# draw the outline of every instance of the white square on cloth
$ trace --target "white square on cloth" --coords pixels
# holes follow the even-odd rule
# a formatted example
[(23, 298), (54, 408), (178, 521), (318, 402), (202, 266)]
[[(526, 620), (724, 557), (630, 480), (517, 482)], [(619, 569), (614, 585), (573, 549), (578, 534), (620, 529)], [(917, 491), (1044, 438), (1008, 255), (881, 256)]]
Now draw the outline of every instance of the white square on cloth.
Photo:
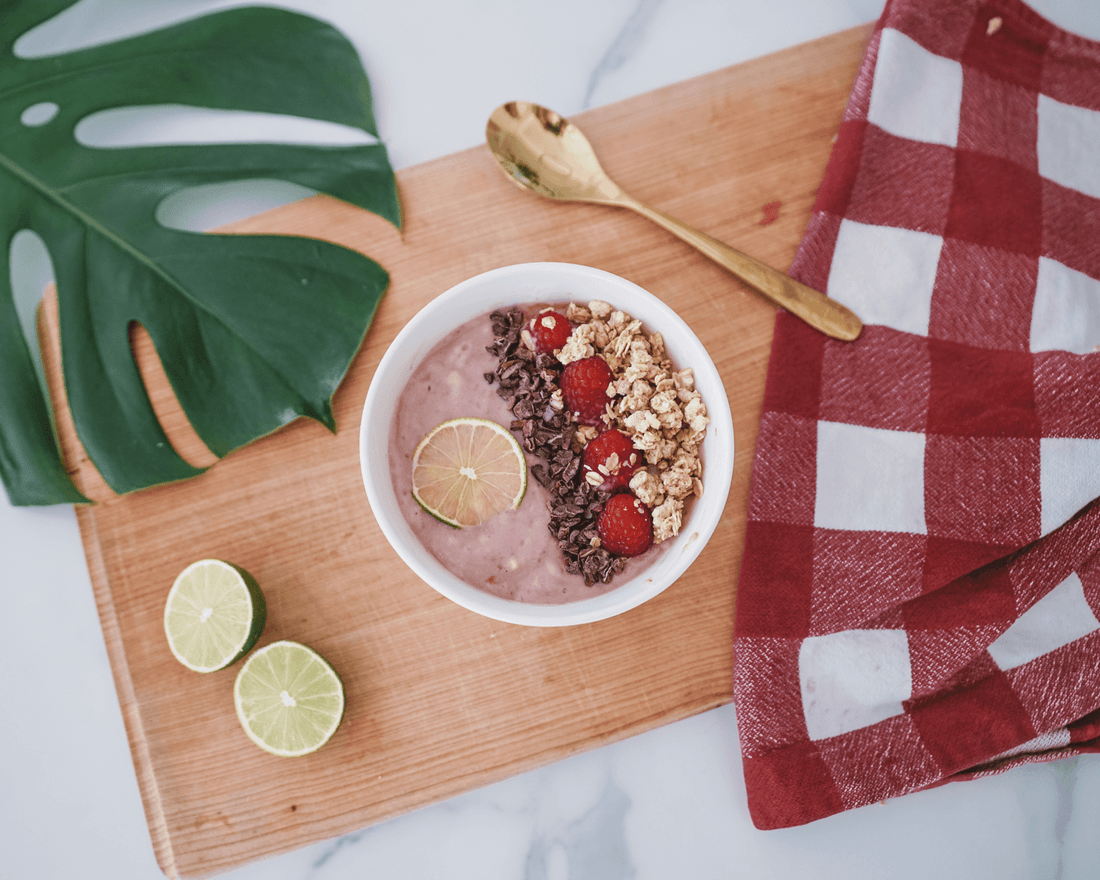
[(882, 31), (876, 63), (867, 120), (892, 134), (909, 139), (955, 147), (957, 143), (963, 84), (963, 72), (960, 63), (931, 53), (909, 37), (889, 27)]
[(941, 236), (901, 228), (869, 225), (843, 218), (840, 225), (826, 287), (827, 295), (852, 309), (865, 324), (882, 325), (901, 331), (924, 336), (928, 335), (932, 296), (943, 242)]
[(1038, 753), (1068, 746), (1072, 740), (1069, 729), (1064, 727), (1040, 735), (1035, 738), (997, 755), (992, 760), (999, 760), (1023, 754)]
[[(1030, 333), (1030, 348), (1032, 352), (1056, 350), (1085, 354), (1100, 350), (1100, 281), (1049, 258), (1041, 257), (1039, 261)], [(1095, 148), (1100, 154), (1100, 132)], [(1100, 176), (1100, 165), (1096, 172)]]
[(926, 533), (924, 502), (924, 468), (925, 434), (895, 431), (834, 422), (819, 421), (817, 428), (816, 488), (814, 522), (815, 527), (845, 530)]
[(1080, 578), (1074, 573), (1044, 596), (1022, 615), (988, 647), (988, 651), (999, 668), (1006, 671), (1027, 663), (1100, 629), (1100, 624), (1086, 599)]
[(1045, 535), (1064, 523), (1100, 494), (1100, 440), (1075, 438), (1040, 438), (1040, 451), (1041, 534)]
[(810, 739), (817, 740), (839, 735), (871, 725), (903, 713), (902, 702), (912, 695), (912, 680), (907, 633), (902, 630), (851, 630), (806, 638), (799, 648), (799, 676), (804, 715)]
[(1066, 187), (1100, 199), (1100, 113), (1082, 107), (1066, 104), (1040, 94), (1038, 100), (1038, 122), (1037, 145), (1039, 173), (1044, 177)]

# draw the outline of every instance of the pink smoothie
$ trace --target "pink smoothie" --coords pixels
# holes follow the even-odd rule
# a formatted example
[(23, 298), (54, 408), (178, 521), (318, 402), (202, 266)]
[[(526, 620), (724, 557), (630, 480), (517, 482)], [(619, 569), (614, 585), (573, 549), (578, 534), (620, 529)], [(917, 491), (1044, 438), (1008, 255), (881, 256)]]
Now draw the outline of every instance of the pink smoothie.
[[(633, 560), (608, 584), (585, 585), (582, 575), (566, 573), (557, 542), (549, 530), (548, 491), (531, 477), (519, 510), (502, 512), (488, 522), (475, 528), (456, 529), (438, 521), (422, 510), (412, 496), (411, 460), (418, 443), (432, 428), (448, 419), (460, 417), (484, 417), (508, 428), (513, 419), (507, 403), (483, 377), (496, 368), (497, 359), (485, 349), (494, 341), (487, 314), (460, 326), (434, 348), (413, 373), (400, 396), (389, 442), (390, 470), (403, 516), (428, 552), (461, 580), (496, 596), (534, 604), (564, 604), (603, 594), (652, 565), (667, 545), (658, 545)], [(528, 455), (528, 467), (536, 462)]]

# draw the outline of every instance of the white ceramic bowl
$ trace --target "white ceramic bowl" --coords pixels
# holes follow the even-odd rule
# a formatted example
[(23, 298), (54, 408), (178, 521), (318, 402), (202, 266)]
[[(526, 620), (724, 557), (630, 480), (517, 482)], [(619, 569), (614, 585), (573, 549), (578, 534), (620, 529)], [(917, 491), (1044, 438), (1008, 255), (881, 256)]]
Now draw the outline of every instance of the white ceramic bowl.
[[(721, 518), (731, 482), (734, 458), (733, 426), (725, 389), (715, 366), (699, 339), (669, 306), (634, 283), (599, 269), (564, 263), (528, 263), (499, 268), (461, 282), (429, 303), (401, 330), (381, 360), (366, 397), (360, 433), (360, 458), (363, 479), (371, 508), (386, 538), (404, 561), (427, 584), (462, 607), (502, 622), (539, 626), (564, 626), (596, 621), (628, 611), (662, 592), (681, 576), (701, 552)], [(600, 596), (560, 605), (535, 605), (496, 597), (467, 584), (448, 571), (421, 545), (400, 512), (389, 471), (388, 440), (398, 397), (418, 362), (450, 331), (466, 321), (500, 307), (529, 302), (586, 302), (601, 299), (641, 320), (647, 329), (660, 331), (677, 366), (694, 368), (695, 380), (712, 421), (703, 445), (705, 491), (693, 504), (673, 545), (648, 569)]]

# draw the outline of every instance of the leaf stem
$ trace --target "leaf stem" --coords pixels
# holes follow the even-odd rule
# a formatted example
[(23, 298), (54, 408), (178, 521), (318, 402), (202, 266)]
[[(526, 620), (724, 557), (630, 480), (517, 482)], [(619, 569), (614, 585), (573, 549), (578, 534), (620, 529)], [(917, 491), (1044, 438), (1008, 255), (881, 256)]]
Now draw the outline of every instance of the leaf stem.
[(163, 280), (181, 292), (185, 289), (177, 280), (163, 270), (152, 260), (112, 230), (81, 209), (73, 202), (63, 197), (60, 191), (52, 187), (0, 152), (0, 166), (20, 180), (86, 225), (90, 229), (117, 246)]

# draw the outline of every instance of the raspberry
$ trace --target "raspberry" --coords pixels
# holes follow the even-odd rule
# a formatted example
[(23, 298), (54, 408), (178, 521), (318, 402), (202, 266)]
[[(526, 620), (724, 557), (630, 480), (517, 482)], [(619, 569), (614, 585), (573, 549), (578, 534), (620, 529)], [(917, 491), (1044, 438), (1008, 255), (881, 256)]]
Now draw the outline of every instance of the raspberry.
[(637, 556), (646, 551), (652, 544), (652, 519), (649, 509), (631, 493), (625, 492), (611, 496), (606, 503), (598, 519), (597, 528), (602, 547), (613, 554), (625, 557)]
[(572, 332), (572, 327), (568, 319), (559, 313), (551, 310), (546, 310), (533, 317), (527, 326), (534, 343), (534, 350), (538, 352), (553, 353), (564, 346)]
[(606, 493), (627, 487), (632, 476), (640, 464), (640, 456), (632, 441), (627, 435), (616, 429), (609, 429), (600, 434), (586, 445), (583, 452), (583, 467), (587, 481)]
[(562, 372), (560, 381), (564, 402), (579, 424), (593, 426), (600, 424), (609, 398), (606, 392), (614, 377), (609, 365), (600, 356), (592, 356), (569, 363)]

